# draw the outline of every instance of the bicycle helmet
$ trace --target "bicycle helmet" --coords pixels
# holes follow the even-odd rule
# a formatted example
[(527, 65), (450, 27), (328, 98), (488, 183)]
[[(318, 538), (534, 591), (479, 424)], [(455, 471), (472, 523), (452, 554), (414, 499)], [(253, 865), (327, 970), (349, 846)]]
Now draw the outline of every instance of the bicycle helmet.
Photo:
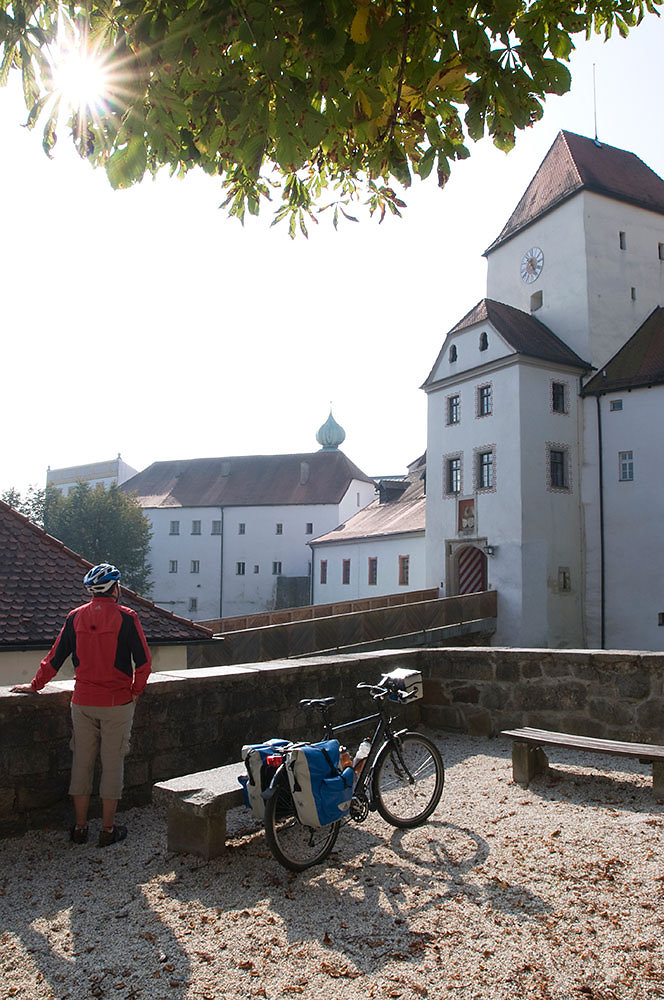
[(116, 583), (119, 583), (121, 574), (117, 568), (110, 564), (104, 563), (93, 567), (86, 575), (83, 582), (89, 593), (96, 595), (102, 595), (110, 591)]

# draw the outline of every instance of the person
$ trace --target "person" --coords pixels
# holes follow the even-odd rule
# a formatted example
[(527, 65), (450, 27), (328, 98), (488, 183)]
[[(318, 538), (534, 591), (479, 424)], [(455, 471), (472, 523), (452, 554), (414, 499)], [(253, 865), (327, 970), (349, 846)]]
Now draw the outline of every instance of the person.
[(118, 603), (120, 595), (120, 571), (110, 564), (104, 563), (92, 568), (82, 580), (91, 597), (90, 602), (71, 611), (50, 651), (44, 658), (32, 683), (12, 686), (11, 691), (21, 693), (37, 693), (52, 679), (70, 655), (74, 664), (75, 682), (71, 705), (73, 735), (71, 745), (73, 753), (69, 793), (72, 797), (75, 813), (75, 822), (70, 831), (70, 839), (78, 845), (88, 840), (88, 813), (96, 758), (99, 751), (101, 762), (100, 796), (102, 801), (102, 825), (98, 846), (107, 846), (126, 839), (128, 827), (114, 823), (117, 805), (122, 793), (124, 774), (124, 759), (128, 749), (136, 701), (144, 689), (151, 670), (151, 656), (138, 615), (133, 610)]

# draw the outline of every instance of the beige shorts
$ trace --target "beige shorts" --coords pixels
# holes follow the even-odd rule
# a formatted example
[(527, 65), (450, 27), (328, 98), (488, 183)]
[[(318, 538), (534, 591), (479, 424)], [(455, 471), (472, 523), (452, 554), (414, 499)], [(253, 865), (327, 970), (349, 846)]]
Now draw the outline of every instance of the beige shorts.
[(71, 710), (73, 733), (70, 745), (73, 755), (69, 794), (76, 796), (91, 795), (95, 763), (98, 752), (102, 763), (99, 794), (102, 799), (120, 800), (122, 794), (124, 773), (124, 761), (130, 747), (130, 738), (135, 706), (133, 701), (125, 705), (108, 707), (83, 706), (71, 703)]

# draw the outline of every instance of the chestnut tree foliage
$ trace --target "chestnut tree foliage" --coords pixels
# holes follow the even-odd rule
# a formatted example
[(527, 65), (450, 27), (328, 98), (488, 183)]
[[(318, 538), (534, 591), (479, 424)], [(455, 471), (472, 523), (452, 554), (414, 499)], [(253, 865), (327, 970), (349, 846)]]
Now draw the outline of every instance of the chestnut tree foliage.
[[(649, 13), (656, 13), (661, 0), (480, 0), (470, 5), (460, 0), (77, 0), (0, 0), (0, 85), (14, 69), (21, 73), (29, 127), (42, 123), (44, 148), (50, 155), (60, 129), (68, 129), (80, 154), (105, 169), (113, 188), (129, 186), (164, 166), (181, 175), (195, 166), (219, 178), (228, 212), (242, 220), (247, 211), (256, 215), (265, 199), (276, 199), (275, 221), (288, 217), (291, 234), (328, 209), (336, 225), (340, 212), (349, 217), (355, 203), (364, 202), (380, 218), (403, 207), (393, 184), (409, 187), (413, 175), (433, 175), (444, 186), (454, 161), (469, 156), (468, 142), (489, 134), (500, 149), (510, 150), (517, 132), (541, 118), (546, 94), (565, 94), (571, 83), (567, 63), (579, 33), (625, 34)], [(65, 109), (54, 73), (57, 51), (83, 44), (104, 62), (108, 82), (103, 101)]]

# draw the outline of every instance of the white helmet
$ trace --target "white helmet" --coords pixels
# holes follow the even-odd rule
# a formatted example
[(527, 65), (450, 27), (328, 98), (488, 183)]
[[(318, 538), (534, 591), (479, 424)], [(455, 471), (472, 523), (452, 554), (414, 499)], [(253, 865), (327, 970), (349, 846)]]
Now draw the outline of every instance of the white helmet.
[(121, 574), (117, 568), (110, 564), (105, 563), (93, 567), (86, 575), (83, 582), (89, 593), (96, 595), (101, 595), (109, 592), (120, 579)]

